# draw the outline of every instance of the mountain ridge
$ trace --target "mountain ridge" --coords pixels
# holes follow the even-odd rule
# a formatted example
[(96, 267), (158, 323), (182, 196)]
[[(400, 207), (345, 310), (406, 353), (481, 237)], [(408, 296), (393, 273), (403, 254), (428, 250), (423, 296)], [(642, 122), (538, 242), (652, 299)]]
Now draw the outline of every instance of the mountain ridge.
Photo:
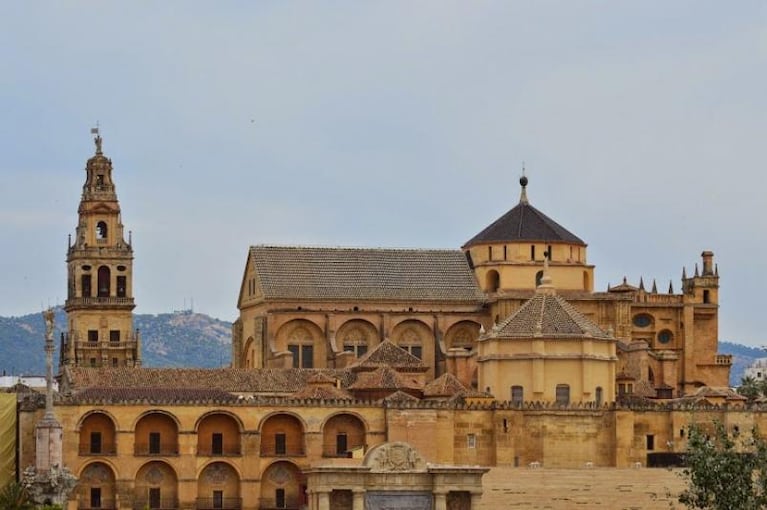
[[(231, 323), (211, 317), (205, 314), (183, 311), (170, 313), (150, 314), (134, 314), (134, 328), (141, 332), (142, 365), (146, 367), (189, 367), (212, 368), (229, 366), (231, 355)], [(32, 375), (45, 373), (44, 339), (45, 327), (41, 312), (13, 317), (0, 317), (0, 373), (7, 375)], [(55, 307), (54, 365), (58, 366), (60, 343), (60, 333), (67, 330), (66, 315), (62, 307)]]

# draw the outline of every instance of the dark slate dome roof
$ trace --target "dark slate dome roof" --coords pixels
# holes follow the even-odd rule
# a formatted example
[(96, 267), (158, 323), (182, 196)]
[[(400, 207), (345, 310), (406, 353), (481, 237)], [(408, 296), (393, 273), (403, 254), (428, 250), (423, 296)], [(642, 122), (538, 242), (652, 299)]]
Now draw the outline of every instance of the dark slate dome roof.
[(471, 239), (463, 247), (464, 249), (478, 244), (529, 241), (552, 242), (562, 242), (586, 246), (585, 242), (534, 207), (529, 204), (526, 195), (526, 189), (527, 179), (523, 177), (524, 181), (520, 180), (522, 187), (522, 193), (520, 201), (517, 205)]

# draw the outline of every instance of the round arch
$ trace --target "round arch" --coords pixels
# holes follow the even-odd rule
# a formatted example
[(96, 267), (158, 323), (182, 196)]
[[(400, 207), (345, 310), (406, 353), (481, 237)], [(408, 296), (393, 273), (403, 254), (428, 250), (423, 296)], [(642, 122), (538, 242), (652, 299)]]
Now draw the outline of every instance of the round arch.
[(103, 409), (92, 409), (85, 412), (79, 419), (75, 428), (75, 431), (79, 432), (83, 424), (88, 417), (95, 414), (101, 414), (105, 416), (110, 419), (116, 431), (120, 430), (117, 424), (118, 423), (114, 415), (108, 411)]
[(378, 329), (368, 320), (358, 318), (354, 318), (345, 322), (338, 328), (335, 336), (337, 344), (336, 346), (339, 350), (353, 352), (357, 358), (361, 357), (380, 343), (380, 337)]
[(275, 335), (272, 350), (276, 352), (283, 352), (290, 351), (293, 355), (293, 368), (323, 368), (316, 362), (325, 362), (327, 355), (325, 336), (322, 329), (315, 322), (305, 319), (293, 319), (280, 326)]
[(244, 428), (239, 418), (229, 412), (215, 410), (206, 413), (198, 419), (195, 428), (197, 439), (197, 456), (238, 456), (242, 454), (241, 439)]
[(101, 412), (95, 410), (85, 414), (78, 423), (76, 428), (79, 437), (78, 442), (78, 451), (79, 455), (114, 455), (117, 451), (117, 429), (113, 418), (109, 413)]
[(471, 350), (476, 346), (476, 342), (479, 337), (479, 332), (481, 327), (480, 323), (470, 320), (462, 320), (450, 326), (445, 333), (445, 344), (447, 349), (456, 348), (462, 348), (467, 350)]
[(500, 287), (500, 276), (497, 270), (491, 269), (486, 273), (485, 278), (485, 291), (493, 293), (498, 291)]
[(132, 428), (128, 431), (134, 432), (137, 425), (142, 419), (149, 415), (156, 414), (161, 414), (166, 416), (173, 420), (178, 430), (181, 430), (181, 426), (180, 422), (176, 416), (172, 413), (168, 411), (161, 409), (152, 409), (145, 411), (136, 417), (132, 424)]
[(294, 463), (287, 460), (278, 460), (271, 463), (265, 468), (261, 477), (261, 506), (268, 508), (297, 508), (302, 507), (308, 503), (306, 495), (306, 479), (301, 469)]
[(240, 508), (241, 476), (237, 469), (228, 462), (216, 461), (206, 464), (197, 474), (197, 508)]
[(177, 508), (178, 500), (178, 476), (172, 465), (162, 460), (152, 460), (143, 464), (138, 468), (134, 477), (134, 508)]
[(238, 425), (239, 432), (241, 433), (245, 431), (244, 425), (242, 421), (238, 415), (229, 411), (221, 409), (213, 409), (215, 410), (208, 411), (199, 416), (196, 421), (194, 425), (194, 431), (197, 432), (202, 421), (207, 417), (213, 415), (225, 415), (233, 419)]
[(81, 508), (115, 508), (116, 485), (117, 473), (116, 467), (107, 461), (100, 460), (85, 464), (80, 471), (78, 477), (78, 484), (76, 489), (79, 501), (78, 506)]
[(432, 329), (422, 321), (417, 319), (406, 319), (393, 326), (391, 333), (391, 339), (395, 344), (421, 359), (427, 366), (431, 366), (433, 362), (434, 336)]
[(366, 442), (367, 424), (359, 415), (343, 411), (335, 413), (324, 421), (322, 426), (323, 442), (323, 457), (346, 457), (351, 456), (351, 452), (358, 449), (365, 448)]
[(255, 368), (255, 352), (252, 352), (253, 346), (255, 342), (254, 338), (252, 336), (247, 339), (241, 352), (243, 368)]
[(292, 413), (284, 412), (275, 412), (262, 419), (259, 429), (261, 439), (260, 446), (260, 456), (265, 457), (305, 456), (305, 436), (306, 426), (303, 420)]

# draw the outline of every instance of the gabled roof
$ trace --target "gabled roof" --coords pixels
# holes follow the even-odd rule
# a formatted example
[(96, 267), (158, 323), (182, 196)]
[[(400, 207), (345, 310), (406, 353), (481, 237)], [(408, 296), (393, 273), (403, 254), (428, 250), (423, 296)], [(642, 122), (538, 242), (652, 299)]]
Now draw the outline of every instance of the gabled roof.
[(609, 335), (560, 296), (543, 293), (539, 293), (525, 303), (514, 313), (489, 332), (486, 336), (496, 338), (508, 338), (557, 337), (567, 338), (572, 337), (586, 337), (612, 339)]
[(260, 289), (265, 299), (320, 300), (392, 300), (418, 302), (455, 302), (481, 304), (485, 298), (463, 253), (458, 250), (436, 250), (365, 248), (332, 248), (258, 245), (250, 248), (249, 263), (253, 265)]
[(398, 372), (391, 368), (383, 367), (370, 372), (363, 372), (359, 373), (355, 382), (349, 386), (349, 390), (421, 390), (422, 385), (416, 378)]
[(445, 373), (426, 385), (423, 390), (424, 397), (450, 397), (460, 393), (466, 393), (468, 390), (453, 374)]
[(387, 367), (409, 371), (426, 371), (428, 369), (419, 358), (386, 339), (352, 365), (351, 368), (359, 370), (371, 370), (382, 367)]
[(353, 398), (347, 391), (333, 386), (322, 386), (310, 384), (304, 388), (292, 394), (290, 398), (301, 399), (332, 400), (352, 400)]
[(533, 241), (546, 242), (562, 242), (586, 246), (585, 242), (534, 207), (528, 203), (525, 188), (527, 184), (527, 180), (524, 176), (520, 181), (523, 187), (520, 202), (514, 207), (491, 224), (463, 245), (464, 250), (477, 244)]

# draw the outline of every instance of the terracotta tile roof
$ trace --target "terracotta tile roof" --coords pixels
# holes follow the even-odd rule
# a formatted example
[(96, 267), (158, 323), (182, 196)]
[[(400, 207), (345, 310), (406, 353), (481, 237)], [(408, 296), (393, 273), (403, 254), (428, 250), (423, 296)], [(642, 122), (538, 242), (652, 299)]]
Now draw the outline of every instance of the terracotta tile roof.
[(467, 388), (453, 375), (449, 373), (446, 373), (435, 379), (426, 385), (423, 390), (424, 397), (451, 397), (457, 394), (468, 392)]
[(384, 398), (382, 401), (389, 402), (418, 402), (421, 400), (416, 397), (408, 393), (398, 390)]
[(478, 244), (504, 242), (524, 242), (529, 241), (552, 242), (563, 242), (586, 246), (583, 240), (576, 236), (534, 207), (528, 203), (521, 202), (499, 218), (467, 242), (462, 248), (467, 248)]
[(388, 338), (380, 343), (373, 349), (367, 353), (355, 363), (351, 365), (351, 368), (357, 370), (373, 369), (381, 367), (390, 367), (399, 369), (402, 371), (425, 371), (429, 369), (423, 364), (422, 360), (403, 349), (392, 342)]
[(354, 374), (349, 371), (329, 369), (240, 369), (152, 368), (129, 368), (125, 367), (85, 368), (66, 367), (64, 371), (65, 385), (74, 392), (86, 388), (128, 388), (211, 389), (235, 393), (293, 393), (303, 388), (310, 377), (319, 374), (341, 380), (341, 386), (348, 386), (354, 379)]
[(525, 303), (514, 313), (486, 334), (485, 337), (502, 338), (530, 338), (535, 336), (552, 337), (588, 337), (608, 339), (612, 338), (597, 325), (581, 313), (561, 297), (556, 295), (539, 293)]
[(479, 288), (465, 256), (460, 250), (375, 249), (355, 248), (320, 248), (289, 246), (259, 246), (250, 247), (250, 259), (258, 275), (262, 291), (266, 299), (298, 299), (321, 300), (335, 299), (352, 300), (374, 300), (429, 301), (483, 303), (485, 297)]
[(357, 380), (349, 386), (349, 390), (421, 390), (422, 384), (415, 378), (398, 372), (391, 368), (383, 367), (370, 372), (362, 372), (358, 373)]
[(310, 385), (291, 395), (291, 398), (298, 399), (338, 400), (352, 400), (353, 398), (350, 393), (342, 389), (337, 388), (333, 386), (324, 386)]
[(237, 401), (237, 397), (228, 392), (214, 389), (162, 388), (87, 388), (72, 395), (70, 401), (76, 403), (98, 402), (111, 404), (118, 403), (139, 402), (162, 403), (187, 402), (207, 402), (232, 403)]

